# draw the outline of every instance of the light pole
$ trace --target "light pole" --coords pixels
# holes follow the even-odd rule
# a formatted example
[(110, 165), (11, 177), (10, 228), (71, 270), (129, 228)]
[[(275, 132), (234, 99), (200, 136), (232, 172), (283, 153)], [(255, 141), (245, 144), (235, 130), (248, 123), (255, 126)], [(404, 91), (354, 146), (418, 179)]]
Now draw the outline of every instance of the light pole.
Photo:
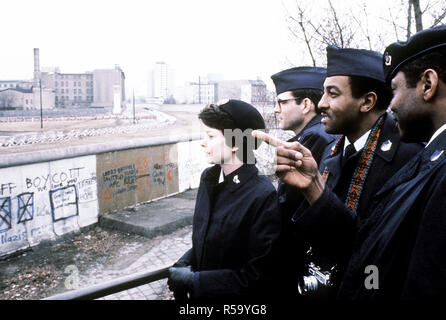
[(136, 124), (135, 109), (135, 99), (134, 88), (133, 90), (133, 123)]
[(41, 126), (41, 130), (43, 130), (43, 112), (42, 108), (43, 110), (42, 103), (42, 82), (40, 77), (39, 81), (40, 87), (40, 114)]

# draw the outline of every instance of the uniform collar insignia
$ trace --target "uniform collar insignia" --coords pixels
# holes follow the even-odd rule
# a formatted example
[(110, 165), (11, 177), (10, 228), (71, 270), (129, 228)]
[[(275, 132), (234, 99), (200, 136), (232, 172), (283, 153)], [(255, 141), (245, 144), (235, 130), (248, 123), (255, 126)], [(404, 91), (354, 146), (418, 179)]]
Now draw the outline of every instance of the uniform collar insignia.
[(385, 65), (388, 66), (390, 66), (392, 62), (392, 58), (390, 54), (388, 53), (390, 52), (386, 52), (384, 57), (385, 61)]
[(430, 160), (431, 161), (435, 161), (439, 159), (440, 157), (444, 152), (444, 150), (437, 150), (431, 155)]
[(385, 152), (390, 150), (392, 145), (392, 142), (390, 140), (386, 140), (388, 141), (383, 142), (381, 146), (381, 150)]
[(233, 178), (233, 182), (237, 184), (241, 182), (240, 181), (238, 178), (238, 175), (235, 175)]

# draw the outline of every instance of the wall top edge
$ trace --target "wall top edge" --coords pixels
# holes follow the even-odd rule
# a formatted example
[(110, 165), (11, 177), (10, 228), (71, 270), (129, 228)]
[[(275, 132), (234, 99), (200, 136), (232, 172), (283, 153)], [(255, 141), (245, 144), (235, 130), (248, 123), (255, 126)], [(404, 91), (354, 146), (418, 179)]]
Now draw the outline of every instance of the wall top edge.
[(186, 133), (181, 135), (152, 137), (144, 138), (136, 138), (126, 141), (113, 141), (101, 143), (88, 144), (79, 146), (65, 147), (50, 149), (11, 154), (1, 155), (1, 149), (0, 152), (0, 168), (10, 167), (29, 164), (59, 160), (64, 159), (104, 153), (131, 149), (184, 142), (199, 140), (202, 138), (202, 134), (198, 132), (196, 133)]

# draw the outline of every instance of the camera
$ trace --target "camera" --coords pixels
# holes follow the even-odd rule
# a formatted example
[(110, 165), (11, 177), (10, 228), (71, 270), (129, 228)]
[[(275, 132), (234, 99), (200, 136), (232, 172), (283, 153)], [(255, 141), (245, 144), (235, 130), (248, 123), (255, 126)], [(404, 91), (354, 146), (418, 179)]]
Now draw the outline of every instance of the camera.
[(321, 268), (312, 262), (307, 265), (308, 268), (307, 275), (303, 276), (301, 280), (299, 281), (298, 286), (298, 291), (300, 295), (307, 295), (313, 292), (317, 292), (319, 290), (323, 287), (332, 287), (334, 283), (333, 284), (332, 277), (332, 273), (335, 267), (332, 268), (332, 270), (328, 271), (321, 270)]
[(306, 265), (306, 273), (298, 283), (298, 291), (300, 295), (305, 296), (322, 295), (327, 294), (330, 289), (334, 287), (335, 283), (335, 279), (337, 271), (337, 266), (333, 265), (328, 268), (323, 268), (311, 261), (315, 258), (311, 248), (311, 246), (306, 253), (307, 262)]

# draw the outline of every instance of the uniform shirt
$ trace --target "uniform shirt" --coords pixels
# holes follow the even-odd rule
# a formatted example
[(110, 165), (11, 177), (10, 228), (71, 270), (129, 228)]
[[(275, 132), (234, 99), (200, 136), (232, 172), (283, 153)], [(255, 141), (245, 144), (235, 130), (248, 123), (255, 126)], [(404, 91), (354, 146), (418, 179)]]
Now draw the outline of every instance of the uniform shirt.
[(277, 193), (271, 182), (264, 176), (258, 175), (258, 170), (254, 165), (246, 164), (224, 178), (224, 182), (218, 184), (218, 179), (221, 169), (219, 165), (207, 169), (203, 172), (197, 196), (193, 222), (192, 247), (178, 262), (183, 265), (190, 265), (195, 273), (192, 296), (196, 299), (217, 299), (258, 296), (263, 297), (277, 293), (272, 287), (278, 284), (276, 280), (279, 254), (278, 247), (280, 239), (281, 219), (277, 207)]
[[(354, 146), (356, 151), (358, 151), (362, 149), (365, 145), (367, 141), (369, 135), (371, 131), (372, 130), (369, 130), (353, 143)], [(345, 156), (345, 151), (347, 148), (351, 143), (348, 139), (349, 138), (345, 137), (344, 146), (344, 154)]]

